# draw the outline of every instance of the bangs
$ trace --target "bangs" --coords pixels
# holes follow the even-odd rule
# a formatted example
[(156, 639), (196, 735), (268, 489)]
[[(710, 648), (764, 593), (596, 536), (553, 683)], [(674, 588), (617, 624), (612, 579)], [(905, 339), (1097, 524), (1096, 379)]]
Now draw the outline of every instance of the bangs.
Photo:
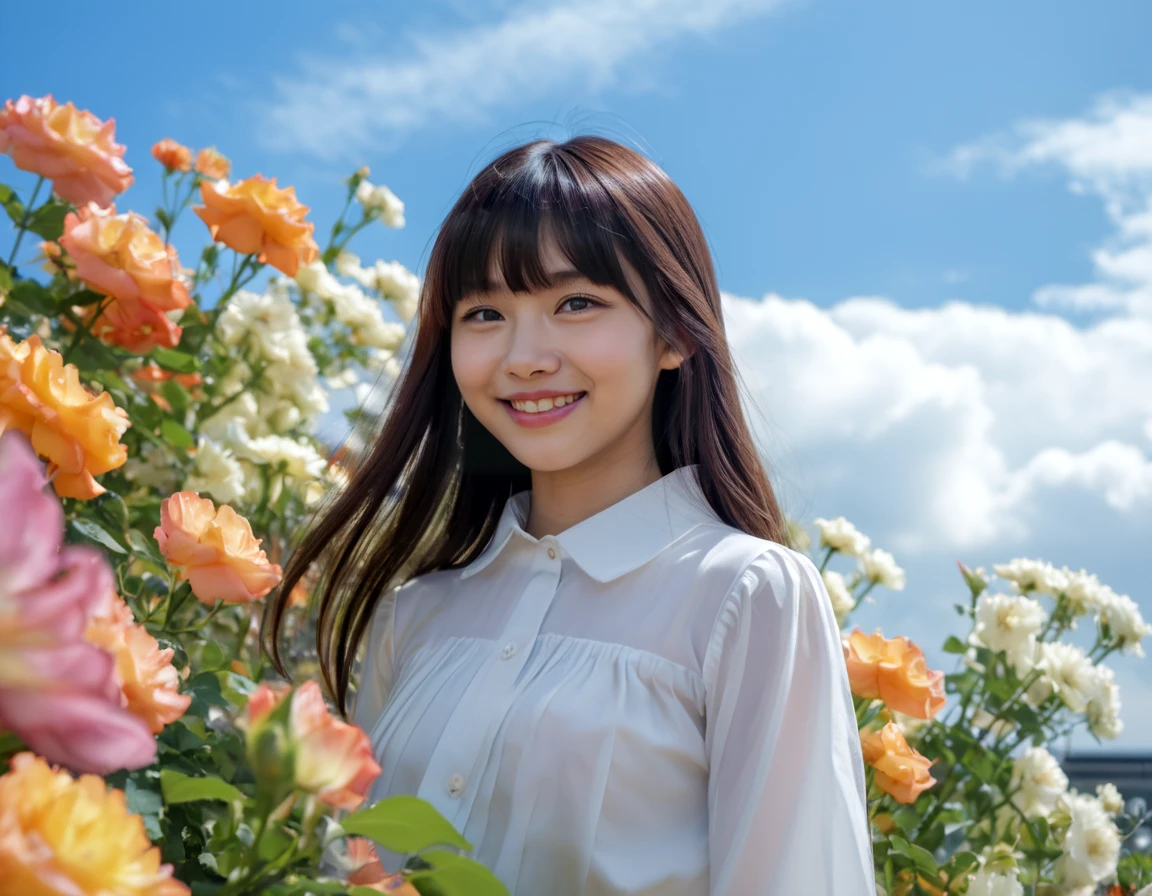
[(438, 304), (446, 322), (458, 302), (468, 294), (506, 288), (514, 292), (540, 291), (556, 286), (543, 265), (542, 250), (551, 240), (572, 268), (595, 284), (614, 288), (640, 307), (620, 260), (622, 254), (645, 280), (644, 272), (628, 250), (632, 240), (628, 225), (602, 183), (576, 160), (564, 156), (553, 147), (542, 146), (512, 173), (493, 174), (474, 183), (452, 210), (441, 231), (441, 277)]

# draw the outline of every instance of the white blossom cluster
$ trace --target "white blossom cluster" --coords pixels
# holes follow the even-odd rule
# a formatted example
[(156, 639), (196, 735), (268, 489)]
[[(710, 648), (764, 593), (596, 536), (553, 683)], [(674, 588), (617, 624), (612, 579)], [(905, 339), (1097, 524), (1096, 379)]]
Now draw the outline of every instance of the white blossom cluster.
[[(853, 587), (862, 580), (868, 582), (870, 587), (877, 584), (895, 590), (903, 590), (906, 583), (905, 571), (897, 564), (893, 555), (888, 552), (871, 546), (871, 539), (862, 533), (842, 515), (832, 520), (817, 517), (814, 521), (820, 532), (820, 549), (830, 548), (837, 552), (857, 558), (858, 575), (850, 586), (841, 573), (826, 569), (822, 570), (823, 580), (835, 612), (838, 624), (843, 625), (847, 616), (858, 603), (852, 592)], [(811, 543), (805, 532), (803, 541), (807, 547)], [(874, 603), (874, 598), (865, 595), (864, 602)]]
[(1113, 784), (1098, 786), (1096, 795), (1084, 794), (1069, 789), (1067, 777), (1056, 759), (1043, 747), (1032, 747), (1015, 760), (1010, 786), (1015, 791), (1011, 800), (1027, 817), (1044, 817), (1054, 829), (1061, 831), (1063, 853), (1057, 867), (1062, 887), (1069, 892), (1095, 893), (1097, 885), (1111, 880), (1115, 875), (1120, 852), (1121, 836), (1112, 818), (1123, 810), (1123, 800)]
[[(284, 434), (294, 430), (311, 432), (317, 416), (328, 409), (327, 395), (319, 382), (317, 364), (307, 345), (307, 334), (284, 285), (274, 280), (263, 294), (241, 291), (234, 295), (218, 320), (216, 333), (223, 343), (237, 352), (233, 365), (217, 385), (220, 398), (228, 400), (220, 410), (202, 422), (193, 468), (185, 488), (210, 495), (219, 502), (276, 500), (286, 480), (298, 490), (325, 474), (328, 465), (308, 437), (294, 438)], [(268, 476), (267, 485), (261, 467)]]
[(1011, 582), (1018, 593), (1036, 592), (1057, 600), (1064, 599), (1073, 617), (1092, 615), (1097, 625), (1102, 627), (1106, 625), (1111, 636), (1123, 650), (1143, 658), (1142, 639), (1152, 633), (1152, 626), (1144, 620), (1137, 604), (1130, 596), (1118, 594), (1085, 570), (1074, 571), (1065, 566), (1058, 569), (1050, 563), (1033, 559), (1017, 558), (1006, 564), (993, 565), (997, 575)]
[(405, 226), (404, 209), (404, 203), (386, 186), (373, 184), (364, 178), (357, 186), (355, 196), (369, 216), (378, 216), (385, 225), (392, 228), (401, 228)]

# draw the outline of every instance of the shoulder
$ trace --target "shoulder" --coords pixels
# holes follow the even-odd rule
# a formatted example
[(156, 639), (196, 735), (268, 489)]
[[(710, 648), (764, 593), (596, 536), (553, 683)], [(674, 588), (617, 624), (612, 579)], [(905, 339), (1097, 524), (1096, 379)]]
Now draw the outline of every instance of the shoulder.
[(818, 628), (835, 627), (834, 615), (820, 571), (806, 554), (778, 543), (762, 539), (752, 539), (746, 546), (752, 553), (737, 571), (716, 612), (707, 646), (704, 665), (706, 679), (715, 672), (715, 665), (731, 641), (748, 637), (779, 645), (815, 624)]

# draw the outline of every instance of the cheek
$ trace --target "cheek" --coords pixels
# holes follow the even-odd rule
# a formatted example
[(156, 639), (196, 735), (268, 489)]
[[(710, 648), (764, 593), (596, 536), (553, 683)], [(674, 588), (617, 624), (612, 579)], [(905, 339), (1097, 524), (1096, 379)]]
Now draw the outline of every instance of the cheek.
[(454, 334), (451, 343), (451, 363), (454, 376), (462, 395), (466, 398), (485, 389), (491, 378), (492, 361), (490, 352), (482, 342), (463, 335), (458, 336)]
[(569, 349), (571, 361), (596, 384), (603, 387), (610, 385), (622, 395), (645, 390), (653, 377), (656, 364), (648, 332), (635, 322), (621, 316), (610, 326), (590, 328)]

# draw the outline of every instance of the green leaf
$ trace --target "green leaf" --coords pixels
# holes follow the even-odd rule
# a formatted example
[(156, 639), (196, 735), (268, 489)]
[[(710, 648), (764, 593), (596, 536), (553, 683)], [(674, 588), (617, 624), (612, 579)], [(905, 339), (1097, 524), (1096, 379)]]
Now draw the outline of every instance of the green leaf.
[(8, 216), (14, 224), (19, 225), (22, 220), (25, 211), (25, 207), (14, 190), (10, 187), (4, 184), (0, 184), (0, 203), (4, 208)]
[(157, 207), (155, 214), (158, 221), (163, 227), (170, 230), (172, 226), (172, 220), (169, 214), (161, 207)]
[(8, 267), (5, 263), (0, 262), (0, 291), (6, 292), (12, 289), (13, 281), (12, 269)]
[(246, 800), (246, 796), (236, 787), (217, 777), (192, 777), (165, 767), (161, 772), (161, 786), (165, 802), (169, 805), (200, 800), (221, 800), (227, 802)]
[(953, 635), (948, 637), (943, 647), (944, 652), (956, 654), (964, 654), (969, 647), (957, 637)]
[(464, 850), (471, 850), (472, 845), (456, 831), (448, 820), (426, 801), (410, 795), (398, 795), (383, 800), (368, 808), (357, 811), (345, 818), (341, 825), (347, 833), (370, 837), (390, 851), (400, 853), (415, 853), (435, 845), (451, 845)]
[(57, 240), (62, 235), (65, 217), (70, 210), (68, 205), (55, 202), (49, 202), (34, 212), (28, 224), (28, 230), (48, 240)]
[(57, 304), (54, 296), (42, 285), (33, 279), (22, 279), (14, 284), (10, 292), (11, 298), (17, 303), (37, 313), (47, 316), (54, 316), (57, 310)]
[(434, 893), (438, 896), (508, 896), (508, 890), (488, 868), (469, 858), (442, 850), (429, 850), (421, 853), (420, 858), (432, 866), (429, 870), (413, 872), (409, 879), (421, 893)]
[(83, 519), (73, 519), (70, 524), (71, 528), (87, 540), (94, 542), (117, 554), (124, 554), (128, 553), (125, 547), (121, 546), (114, 537), (103, 528), (91, 520)]
[(166, 560), (160, 552), (155, 540), (145, 535), (138, 529), (130, 529), (127, 538), (132, 549), (159, 564), (162, 568), (166, 568)]
[(150, 355), (162, 368), (180, 373), (194, 372), (197, 368), (197, 359), (186, 353), (164, 348), (156, 348)]
[(189, 448), (195, 446), (195, 441), (192, 435), (181, 425), (176, 421), (170, 418), (165, 418), (161, 424), (161, 435), (171, 445), (178, 448)]

